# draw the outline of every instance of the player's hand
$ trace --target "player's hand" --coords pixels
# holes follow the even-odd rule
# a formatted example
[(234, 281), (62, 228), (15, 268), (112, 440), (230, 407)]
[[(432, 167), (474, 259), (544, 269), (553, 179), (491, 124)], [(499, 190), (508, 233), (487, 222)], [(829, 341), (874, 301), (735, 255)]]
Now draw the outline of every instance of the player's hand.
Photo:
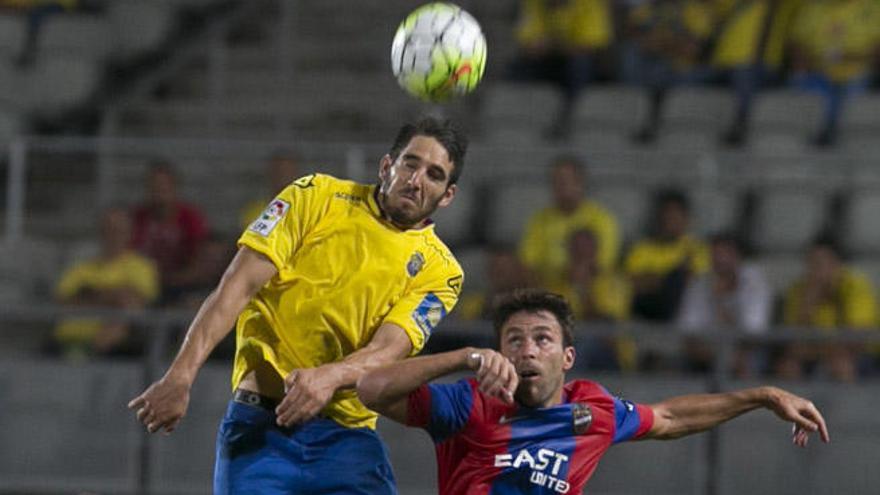
[(804, 448), (808, 444), (809, 433), (818, 432), (822, 441), (826, 443), (830, 442), (830, 438), (824, 418), (812, 402), (808, 400), (776, 387), (767, 387), (768, 397), (767, 407), (773, 411), (780, 418), (794, 423), (792, 443)]
[(514, 394), (518, 385), (519, 378), (514, 365), (505, 357), (496, 351), (489, 349), (478, 349), (470, 352), (467, 361), (468, 367), (475, 372), (480, 391), (486, 394), (497, 398), (509, 404), (514, 404)]
[(282, 401), (276, 408), (276, 423), (280, 426), (290, 426), (308, 421), (317, 415), (331, 400), (337, 388), (335, 374), (325, 366), (315, 368), (294, 370), (284, 380), (286, 393)]
[(170, 377), (166, 376), (149, 386), (141, 395), (128, 402), (128, 408), (136, 412), (138, 421), (145, 425), (151, 434), (161, 430), (166, 434), (172, 433), (186, 413), (190, 396), (190, 385), (186, 382), (175, 380)]

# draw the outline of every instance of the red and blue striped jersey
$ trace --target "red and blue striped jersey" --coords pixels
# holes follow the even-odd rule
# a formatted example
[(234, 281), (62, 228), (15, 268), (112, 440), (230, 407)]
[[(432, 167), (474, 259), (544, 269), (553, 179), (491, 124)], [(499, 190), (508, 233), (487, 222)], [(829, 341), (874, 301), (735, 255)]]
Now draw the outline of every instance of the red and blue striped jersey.
[(533, 409), (507, 404), (481, 393), (475, 379), (468, 379), (450, 384), (425, 384), (409, 395), (407, 424), (426, 429), (436, 445), (439, 491), (440, 495), (487, 495), (579, 493), (594, 471), (601, 457), (612, 444), (643, 436), (653, 425), (653, 411), (648, 407), (615, 397), (599, 384), (585, 380), (576, 380), (564, 385), (563, 404), (545, 408)]

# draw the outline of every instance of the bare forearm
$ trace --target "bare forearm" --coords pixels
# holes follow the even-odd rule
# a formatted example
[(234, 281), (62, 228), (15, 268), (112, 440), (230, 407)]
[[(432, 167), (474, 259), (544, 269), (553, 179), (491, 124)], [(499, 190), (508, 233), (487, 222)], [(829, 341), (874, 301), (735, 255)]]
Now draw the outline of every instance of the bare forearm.
[(765, 406), (768, 400), (768, 392), (765, 387), (759, 387), (726, 393), (689, 395), (671, 398), (651, 406), (654, 411), (656, 429), (652, 429), (650, 437), (658, 439), (672, 439), (707, 430), (742, 414), (760, 407)]
[(215, 290), (207, 297), (190, 325), (179, 352), (168, 371), (168, 375), (174, 375), (191, 383), (195, 380), (195, 376), (210, 354), (217, 345), (230, 331), (234, 326), (236, 318), (248, 300), (236, 301), (222, 295), (219, 291)]
[(474, 349), (470, 348), (464, 348), (454, 351), (426, 356), (407, 359), (376, 370), (364, 376), (357, 384), (359, 397), (369, 407), (381, 412), (385, 409), (386, 405), (395, 403), (404, 399), (424, 383), (454, 372), (469, 369), (468, 360)]

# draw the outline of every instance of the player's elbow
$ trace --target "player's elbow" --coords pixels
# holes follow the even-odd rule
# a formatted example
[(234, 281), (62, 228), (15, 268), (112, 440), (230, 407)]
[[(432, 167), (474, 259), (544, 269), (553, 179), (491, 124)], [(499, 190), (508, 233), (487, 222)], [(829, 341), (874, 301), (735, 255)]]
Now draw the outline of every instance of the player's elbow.
[(383, 399), (384, 391), (387, 389), (389, 380), (382, 375), (382, 373), (370, 372), (361, 376), (358, 380), (356, 386), (358, 396), (362, 403), (370, 409), (382, 413)]

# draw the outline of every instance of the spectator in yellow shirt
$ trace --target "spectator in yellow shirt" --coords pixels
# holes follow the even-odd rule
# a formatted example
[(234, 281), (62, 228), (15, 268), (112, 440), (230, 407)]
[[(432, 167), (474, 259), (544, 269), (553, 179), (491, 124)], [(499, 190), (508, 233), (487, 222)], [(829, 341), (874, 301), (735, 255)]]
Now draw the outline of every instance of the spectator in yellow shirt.
[[(99, 255), (93, 259), (77, 263), (65, 270), (56, 289), (57, 299), (64, 304), (81, 307), (128, 309), (142, 308), (157, 299), (159, 294), (159, 274), (154, 262), (130, 249), (131, 231), (131, 219), (123, 208), (111, 208), (104, 212), (101, 221), (101, 243)], [(127, 322), (102, 319), (70, 319), (60, 323), (53, 333), (53, 350), (68, 358), (75, 359), (96, 355), (135, 354), (141, 351), (141, 343)]]
[[(866, 276), (845, 265), (839, 247), (835, 241), (827, 237), (821, 237), (812, 244), (807, 256), (804, 275), (787, 291), (784, 307), (784, 324), (791, 326), (808, 326), (832, 331), (837, 328), (858, 329), (875, 328), (877, 324), (877, 306), (874, 287)], [(855, 381), (857, 374), (857, 363), (862, 346), (849, 344), (813, 344), (804, 342), (786, 345), (777, 363), (777, 373), (784, 378), (799, 378), (808, 370), (819, 366), (834, 379), (847, 382)]]
[(282, 190), (301, 175), (300, 166), (301, 161), (297, 152), (286, 150), (277, 150), (270, 158), (267, 164), (266, 175), (268, 188), (260, 197), (253, 200), (243, 207), (240, 214), (240, 224), (242, 229), (247, 227), (262, 214), (269, 202)]
[(709, 266), (709, 253), (706, 244), (689, 234), (690, 208), (688, 198), (681, 191), (669, 190), (658, 194), (654, 211), (656, 232), (649, 237), (637, 242), (632, 248), (625, 261), (624, 268), (633, 283), (634, 294), (632, 304), (633, 316), (655, 321), (668, 321), (676, 315), (686, 285), (691, 276), (705, 273)]
[[(573, 232), (568, 241), (569, 261), (564, 279), (550, 289), (566, 298), (570, 303), (576, 319), (585, 322), (618, 322), (628, 319), (630, 310), (631, 288), (629, 282), (612, 267), (601, 268), (598, 257), (598, 244), (596, 236), (592, 231), (583, 229)], [(584, 343), (578, 346), (578, 356), (592, 369), (634, 370), (636, 360), (634, 344), (628, 338), (609, 338), (579, 339)]]
[(551, 174), (553, 205), (536, 212), (529, 220), (519, 247), (519, 253), (523, 262), (534, 274), (536, 281), (546, 287), (552, 287), (563, 279), (568, 261), (567, 242), (573, 232), (584, 229), (590, 230), (596, 237), (598, 245), (598, 262), (603, 269), (611, 268), (617, 262), (620, 240), (617, 222), (610, 212), (596, 202), (585, 197), (587, 174), (584, 164), (578, 158), (571, 156), (561, 156), (554, 161)]
[(872, 61), (880, 54), (880, 4), (874, 0), (812, 0), (801, 10), (796, 18), (791, 43), (792, 47), (793, 85), (799, 88), (820, 93), (825, 101), (825, 110), (821, 127), (814, 143), (820, 146), (833, 145), (836, 139), (838, 123), (846, 98), (853, 94), (865, 91), (870, 83)]
[(560, 86), (563, 96), (561, 111), (554, 126), (550, 130), (550, 137), (559, 138), (566, 137), (570, 131), (573, 106), (581, 89), (593, 79), (597, 63), (597, 55), (609, 46), (613, 36), (609, 0), (521, 0), (517, 32), (520, 53), (510, 68), (510, 77), (516, 80), (548, 80)]
[(793, 18), (802, 0), (714, 0), (717, 35), (713, 39), (710, 57), (710, 65), (715, 77), (729, 82), (736, 95), (736, 105), (734, 119), (723, 138), (727, 145), (742, 145), (747, 139), (751, 104), (755, 94), (761, 87), (778, 82), (783, 65), (785, 46), (789, 38)]

